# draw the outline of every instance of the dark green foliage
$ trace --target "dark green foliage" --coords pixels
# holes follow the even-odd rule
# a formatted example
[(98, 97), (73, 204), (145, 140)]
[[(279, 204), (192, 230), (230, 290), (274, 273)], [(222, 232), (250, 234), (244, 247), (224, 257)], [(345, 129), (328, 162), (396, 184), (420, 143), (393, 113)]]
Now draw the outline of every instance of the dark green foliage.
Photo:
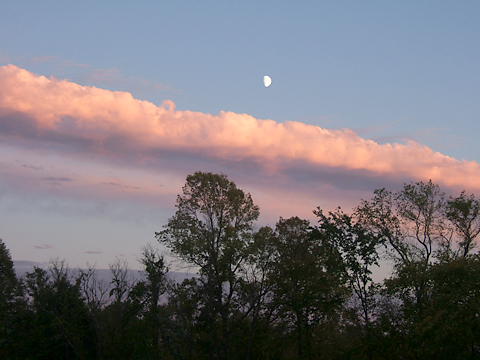
[(167, 284), (166, 273), (169, 271), (165, 264), (165, 259), (152, 246), (148, 246), (143, 249), (141, 261), (144, 267), (144, 279), (136, 284), (135, 292), (143, 305), (143, 311), (142, 315), (144, 325), (146, 329), (146, 339), (154, 359), (158, 359), (164, 351), (162, 344), (161, 327), (161, 311), (162, 307), (160, 303), (161, 297), (167, 290)]
[(23, 330), (29, 314), (27, 310), (26, 302), (24, 296), (22, 283), (17, 278), (13, 267), (13, 263), (9, 251), (0, 238), (0, 359), (10, 359), (20, 358), (15, 355), (22, 353), (25, 344), (25, 340)]
[(359, 305), (353, 305), (346, 313), (346, 318), (362, 330), (359, 333), (367, 355), (370, 360), (373, 356), (372, 341), (372, 322), (375, 316), (376, 302), (379, 285), (372, 282), (372, 266), (378, 266), (379, 256), (379, 248), (383, 243), (383, 239), (361, 222), (361, 216), (358, 209), (354, 215), (350, 216), (342, 212), (339, 207), (335, 212), (330, 212), (328, 217), (323, 214), (322, 210), (318, 208), (315, 213), (319, 219), (318, 231), (338, 254), (341, 259), (338, 263), (342, 268), (345, 279), (351, 292), (350, 301)]
[[(450, 197), (446, 205), (446, 215), (448, 219), (453, 225), (454, 231), (459, 237), (459, 250), (454, 255), (460, 254), (461, 256), (465, 257), (472, 252), (476, 245), (475, 240), (480, 233), (480, 200), (475, 199), (474, 195), (467, 196), (463, 190), (460, 196), (456, 198)], [(452, 250), (450, 246), (448, 250)]]
[(10, 310), (15, 300), (17, 292), (18, 282), (13, 266), (13, 263), (9, 251), (1, 239), (0, 240), (0, 333), (2, 338), (4, 338), (9, 330), (8, 325), (11, 320), (13, 315)]
[[(412, 266), (404, 268), (397, 272), (396, 276), (386, 282), (386, 294), (381, 316), (378, 323), (385, 336), (379, 344), (388, 352), (397, 354), (394, 358), (457, 359), (480, 359), (480, 321), (478, 314), (480, 307), (480, 259), (477, 255), (469, 258), (460, 258), (449, 262), (432, 264), (427, 270), (422, 266)], [(420, 305), (416, 300), (416, 295), (409, 292), (416, 287), (411, 285), (412, 281), (424, 283), (423, 295)]]
[(414, 326), (411, 337), (419, 356), (426, 358), (449, 359), (458, 358), (480, 358), (480, 320), (479, 316), (480, 302), (480, 259), (477, 255), (468, 259), (463, 258), (447, 263), (434, 264), (428, 273), (429, 285), (429, 293), (424, 306)]
[(88, 310), (82, 298), (80, 288), (80, 280), (72, 278), (70, 272), (62, 262), (53, 263), (49, 272), (39, 268), (35, 268), (34, 272), (26, 275), (26, 286), (28, 294), (31, 300), (30, 305), (33, 313), (27, 334), (28, 348), (30, 352), (27, 357), (38, 359), (87, 359), (95, 356), (94, 340), (91, 335), (94, 333), (92, 324), (88, 315)]
[(224, 175), (197, 172), (193, 175), (188, 176), (182, 194), (177, 197), (177, 212), (168, 222), (164, 231), (156, 233), (158, 240), (172, 250), (174, 256), (190, 264), (198, 267), (201, 276), (199, 290), (201, 292), (202, 308), (199, 316), (205, 329), (209, 335), (203, 339), (204, 347), (212, 359), (223, 359), (232, 357), (231, 341), (233, 328), (241, 305), (236, 300), (241, 283), (240, 276), (248, 254), (250, 241), (253, 237), (253, 222), (259, 217), (259, 212), (250, 195), (245, 193)]
[(286, 339), (291, 339), (295, 345), (297, 356), (301, 359), (309, 359), (313, 358), (314, 329), (318, 329), (318, 326), (328, 323), (331, 319), (335, 319), (336, 312), (342, 305), (344, 292), (342, 286), (341, 269), (336, 262), (339, 258), (333, 259), (337, 254), (334, 247), (329, 246), (322, 236), (317, 236), (311, 229), (308, 221), (293, 217), (287, 220), (282, 219), (277, 223), (274, 240), (275, 250), (275, 257), (269, 277), (272, 284), (273, 302), (278, 318), (277, 323)]
[(164, 340), (171, 354), (174, 359), (196, 359), (201, 358), (197, 348), (200, 340), (200, 335), (202, 328), (200, 321), (200, 298), (201, 294), (199, 281), (195, 278), (186, 279), (180, 284), (172, 284), (166, 310), (169, 323), (164, 332)]
[(0, 240), (0, 310), (3, 315), (9, 306), (10, 307), (12, 303), (15, 299), (18, 282), (13, 266), (13, 263), (11, 258), (10, 253), (1, 239)]

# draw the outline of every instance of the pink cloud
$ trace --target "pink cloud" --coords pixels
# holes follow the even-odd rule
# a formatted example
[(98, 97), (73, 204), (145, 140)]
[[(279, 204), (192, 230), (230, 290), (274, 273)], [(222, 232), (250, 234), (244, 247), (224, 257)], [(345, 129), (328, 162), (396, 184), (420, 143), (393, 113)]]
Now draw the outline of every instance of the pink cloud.
[[(411, 180), (431, 180), (456, 191), (463, 189), (473, 192), (480, 192), (480, 166), (477, 162), (454, 159), (413, 141), (404, 143), (380, 144), (360, 137), (350, 129), (331, 130), (292, 121), (281, 123), (270, 120), (257, 119), (249, 115), (223, 111), (216, 115), (190, 111), (177, 111), (173, 102), (167, 100), (160, 106), (133, 98), (131, 94), (78, 85), (72, 82), (36, 75), (12, 65), (0, 67), (0, 135), (3, 145), (36, 168), (46, 169), (36, 176), (27, 168), (14, 167), (8, 157), (0, 158), (0, 175), (8, 179), (17, 179), (12, 186), (30, 182), (43, 189), (60, 195), (73, 192), (94, 197), (121, 194), (146, 201), (178, 193), (185, 175), (196, 170), (222, 171), (234, 179), (242, 179), (247, 186), (254, 186), (258, 197), (271, 200), (270, 206), (291, 207), (291, 199), (282, 204), (278, 194), (285, 194), (285, 199), (302, 194), (301, 205), (313, 205), (312, 193), (327, 199), (333, 196), (339, 197), (342, 189), (364, 194), (376, 188)], [(115, 170), (116, 176), (102, 171), (106, 167)]]

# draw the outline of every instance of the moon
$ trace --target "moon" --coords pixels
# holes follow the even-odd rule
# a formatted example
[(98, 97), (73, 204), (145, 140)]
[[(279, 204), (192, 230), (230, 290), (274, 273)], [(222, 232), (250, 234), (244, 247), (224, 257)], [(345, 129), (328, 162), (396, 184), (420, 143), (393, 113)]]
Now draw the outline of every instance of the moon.
[(264, 76), (263, 80), (264, 84), (265, 87), (269, 87), (271, 85), (272, 81), (270, 77), (268, 76)]

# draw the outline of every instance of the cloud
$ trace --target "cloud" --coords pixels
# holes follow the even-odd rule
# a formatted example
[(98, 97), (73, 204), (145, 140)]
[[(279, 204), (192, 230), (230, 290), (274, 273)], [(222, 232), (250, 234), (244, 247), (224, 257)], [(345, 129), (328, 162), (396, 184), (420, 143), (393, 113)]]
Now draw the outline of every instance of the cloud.
[(51, 184), (54, 185), (61, 186), (63, 183), (73, 181), (73, 179), (65, 177), (60, 177), (48, 176), (50, 177), (40, 178), (40, 180), (46, 181)]
[[(130, 93), (103, 89), (36, 75), (13, 65), (0, 67), (0, 139), (3, 147), (22, 160), (45, 170), (38, 177), (26, 168), (14, 167), (10, 155), (0, 160), (6, 166), (0, 167), (0, 176), (14, 186), (28, 185), (60, 196), (123, 197), (147, 202), (158, 202), (159, 197), (177, 194), (186, 175), (197, 170), (223, 172), (264, 201), (267, 211), (274, 211), (276, 206), (285, 209), (296, 209), (293, 204), (315, 208), (320, 200), (329, 203), (342, 198), (344, 192), (363, 196), (376, 188), (391, 185), (400, 186), (405, 181), (430, 180), (455, 191), (463, 189), (472, 192), (480, 192), (480, 165), (475, 162), (455, 159), (435, 151), (414, 141), (381, 144), (362, 138), (349, 129), (331, 130), (293, 121), (281, 123), (270, 120), (257, 119), (249, 115), (223, 111), (216, 115), (190, 111), (177, 111), (173, 102), (166, 100), (159, 106), (149, 102), (135, 99)], [(52, 183), (43, 185), (37, 180), (48, 180)], [(54, 183), (61, 184), (53, 189), (47, 188)]]
[(31, 66), (39, 64), (46, 63), (56, 62), (60, 59), (56, 56), (42, 56), (40, 57), (32, 57), (27, 59), (23, 62), (23, 66)]
[(71, 181), (74, 179), (63, 177), (53, 177), (49, 176), (51, 177), (42, 178), (42, 180), (50, 181), (61, 182)]
[[(75, 67), (76, 68), (86, 68), (89, 66), (85, 64), (73, 63), (72, 61), (63, 59), (57, 56), (48, 56), (32, 57), (22, 60), (22, 66), (28, 67), (49, 63), (54, 64), (54, 68), (58, 70)], [(0, 60), (2, 60), (1, 56)]]
[(104, 252), (100, 251), (86, 251), (83, 253), (90, 254), (101, 254)]
[(140, 187), (136, 186), (134, 186), (122, 185), (117, 183), (111, 182), (104, 182), (103, 184), (111, 186), (116, 186), (121, 188), (130, 189), (140, 189)]
[(97, 86), (121, 88), (133, 93), (143, 95), (151, 93), (155, 93), (168, 91), (172, 91), (173, 89), (167, 85), (156, 82), (150, 80), (137, 77), (126, 77), (116, 68), (111, 68), (109, 69), (95, 69), (85, 72), (77, 77), (78, 81), (85, 84)]
[(43, 245), (34, 245), (33, 247), (37, 249), (46, 250), (55, 248), (51, 245), (45, 244)]
[[(9, 56), (5, 54), (0, 53), (0, 63), (8, 63), (10, 60), (10, 56)], [(1, 34), (1, 30), (0, 28), (0, 32)]]
[[(43, 170), (43, 166), (37, 166), (29, 164), (28, 164), (24, 163), (26, 164), (21, 164), (21, 166), (27, 169), (38, 170)], [(17, 162), (19, 162), (18, 159)]]

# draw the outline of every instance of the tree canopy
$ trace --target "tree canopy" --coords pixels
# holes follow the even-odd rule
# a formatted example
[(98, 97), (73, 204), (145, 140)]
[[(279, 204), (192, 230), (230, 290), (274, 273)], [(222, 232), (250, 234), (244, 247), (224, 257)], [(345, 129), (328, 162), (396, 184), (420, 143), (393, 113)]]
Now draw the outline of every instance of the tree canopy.
[[(251, 196), (222, 174), (197, 172), (188, 176), (176, 203), (176, 211), (155, 237), (176, 261), (197, 270), (198, 274), (179, 283), (169, 278), (169, 259), (153, 245), (143, 247), (139, 261), (143, 269), (137, 278), (133, 277), (126, 262), (118, 259), (110, 265), (111, 281), (107, 283), (98, 280), (96, 268), (70, 269), (64, 261), (53, 261), (48, 269), (38, 268), (20, 278), (16, 276), (10, 252), (0, 239), (0, 359), (7, 359), (359, 359), (480, 359), (480, 258), (476, 243), (480, 234), (480, 201), (464, 192), (448, 198), (433, 181), (404, 184), (399, 190), (376, 189), (371, 199), (363, 200), (349, 213), (339, 208), (326, 211), (318, 206), (314, 223), (298, 217), (280, 218), (274, 226), (260, 226), (257, 222), (260, 211)], [(386, 279), (374, 279), (375, 270), (387, 263), (393, 264)]]

